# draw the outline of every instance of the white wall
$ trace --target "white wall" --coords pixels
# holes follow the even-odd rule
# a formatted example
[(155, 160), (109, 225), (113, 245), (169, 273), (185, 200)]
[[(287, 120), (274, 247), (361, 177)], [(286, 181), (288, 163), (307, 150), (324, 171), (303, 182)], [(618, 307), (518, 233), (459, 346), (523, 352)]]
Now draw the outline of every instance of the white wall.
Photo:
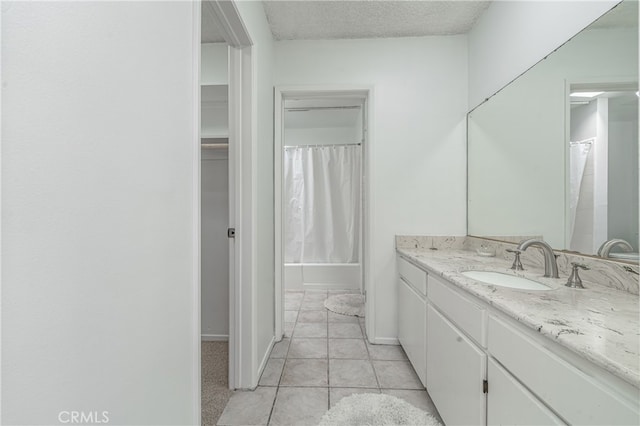
[(95, 412), (98, 420), (106, 410), (111, 424), (194, 424), (198, 421), (199, 353), (195, 353), (200, 315), (194, 309), (198, 278), (194, 219), (198, 217), (193, 185), (197, 170), (195, 93), (198, 75), (193, 66), (199, 43), (193, 35), (196, 2), (3, 2), (2, 9), (2, 420), (3, 424), (58, 424), (61, 410)]
[[(595, 183), (594, 179), (595, 167), (595, 144), (600, 141), (595, 140), (591, 147), (587, 157), (579, 192), (574, 228), (568, 249), (584, 253), (595, 253), (598, 247), (594, 247), (594, 197)], [(570, 141), (581, 141), (597, 137), (597, 108), (598, 102), (594, 100), (588, 104), (570, 108)]]
[(257, 386), (259, 370), (264, 367), (275, 334), (274, 289), (274, 229), (273, 134), (273, 41), (261, 1), (238, 1), (236, 5), (252, 39), (254, 93), (253, 117), (257, 117), (253, 126), (254, 168), (253, 182), (256, 186), (253, 215), (257, 240), (254, 250), (252, 273), (252, 285), (255, 291), (252, 309), (255, 314), (253, 325), (256, 332), (254, 355), (255, 376), (253, 381)]
[(597, 107), (597, 102), (594, 100), (585, 105), (573, 106), (571, 107), (570, 122), (570, 141), (575, 142), (597, 137), (596, 121)]
[(361, 139), (360, 132), (356, 127), (324, 127), (320, 128), (284, 128), (284, 142), (285, 146), (298, 145), (319, 145), (342, 144), (352, 144), (359, 143)]
[(372, 85), (376, 94), (371, 105), (373, 121), (370, 131), (373, 154), (371, 221), (376, 234), (371, 236), (374, 271), (371, 284), (375, 286), (375, 338), (381, 342), (396, 339), (396, 274), (394, 240), (396, 234), (422, 234), (465, 235), (465, 116), (467, 109), (467, 53), (466, 36), (447, 37), (322, 41), (284, 41), (276, 43), (275, 85)]
[(206, 85), (224, 85), (228, 84), (228, 45), (225, 43), (203, 43), (201, 46), (201, 84)]
[(620, 0), (586, 1), (493, 1), (469, 33), (469, 73), (468, 80), (470, 109), (476, 106), (561, 45), (567, 40), (617, 4)]
[(617, 107), (617, 99), (609, 99), (609, 138), (608, 197), (609, 204), (608, 217), (608, 238), (622, 238), (630, 242), (636, 251), (638, 251), (638, 194), (638, 103)]
[(229, 125), (228, 84), (222, 84), (218, 85), (201, 85), (201, 131), (200, 136), (203, 138), (229, 138)]

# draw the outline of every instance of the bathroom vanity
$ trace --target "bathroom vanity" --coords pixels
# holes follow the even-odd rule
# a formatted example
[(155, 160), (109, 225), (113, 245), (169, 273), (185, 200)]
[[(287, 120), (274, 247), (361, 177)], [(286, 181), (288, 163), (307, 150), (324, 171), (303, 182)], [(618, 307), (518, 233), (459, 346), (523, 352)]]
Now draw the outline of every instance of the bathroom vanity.
[[(473, 110), (467, 115), (467, 233), (474, 237), (396, 237), (397, 261), (398, 339), (447, 425), (542, 424), (640, 425), (640, 353), (638, 264), (602, 259), (607, 256), (630, 259), (638, 259), (638, 49), (637, 2), (623, 1), (593, 24), (575, 36)], [(622, 239), (628, 253), (608, 253)], [(521, 256), (524, 272), (509, 269), (519, 264), (516, 255)], [(570, 275), (572, 286), (584, 284), (585, 289), (565, 287)], [(531, 247), (532, 243), (542, 248), (545, 255)], [(623, 26), (621, 16), (631, 17)]]
[[(496, 243), (498, 257), (479, 256), (471, 247), (473, 238), (458, 237), (457, 243), (436, 247), (432, 244), (417, 244), (398, 237), (397, 242), (398, 333), (400, 342), (446, 424), (592, 424), (597, 425), (640, 424), (640, 353), (638, 295), (583, 278), (586, 289), (567, 288), (566, 261), (558, 279), (543, 278), (543, 269), (535, 264), (534, 253), (523, 257), (525, 271), (511, 272), (510, 254), (503, 251), (514, 244)], [(525, 277), (548, 287), (542, 290), (524, 290), (484, 283), (461, 274), (469, 270), (497, 272)], [(636, 282), (631, 288), (637, 291), (637, 274), (628, 277)]]

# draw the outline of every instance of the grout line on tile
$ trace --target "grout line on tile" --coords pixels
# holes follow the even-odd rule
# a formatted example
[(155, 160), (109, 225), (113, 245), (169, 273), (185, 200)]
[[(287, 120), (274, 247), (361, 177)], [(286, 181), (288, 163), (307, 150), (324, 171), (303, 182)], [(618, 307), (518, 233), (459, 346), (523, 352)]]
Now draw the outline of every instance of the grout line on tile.
[(289, 388), (330, 388), (330, 386), (326, 385), (318, 385), (314, 384), (312, 385), (306, 384), (308, 385), (300, 384), (293, 384), (291, 385), (281, 385), (278, 387)]
[(369, 349), (366, 339), (363, 338), (366, 350), (367, 350), (368, 358), (369, 361), (373, 370), (377, 385), (377, 389), (381, 392), (381, 387), (377, 372), (373, 363)]
[(269, 415), (266, 423), (268, 426), (271, 422), (271, 418), (275, 407), (275, 405), (278, 395), (279, 391), (279, 387), (280, 386), (276, 387), (276, 392), (274, 398)]

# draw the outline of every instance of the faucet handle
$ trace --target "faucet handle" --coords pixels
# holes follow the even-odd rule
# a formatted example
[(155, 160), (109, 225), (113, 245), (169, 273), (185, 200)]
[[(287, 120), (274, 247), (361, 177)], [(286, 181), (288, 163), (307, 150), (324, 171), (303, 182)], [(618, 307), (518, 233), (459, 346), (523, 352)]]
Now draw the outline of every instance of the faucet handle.
[(518, 249), (506, 249), (507, 252), (514, 253), (515, 257), (512, 265), (510, 269), (518, 271), (519, 269), (520, 271), (524, 270), (523, 266), (520, 259), (520, 255), (522, 251)]
[(590, 270), (590, 267), (585, 264), (580, 263), (576, 262), (571, 262), (571, 264), (574, 270), (578, 270), (576, 269), (579, 268), (585, 270)]
[(587, 265), (575, 262), (571, 262), (572, 267), (572, 271), (565, 286), (573, 288), (579, 288), (584, 289), (581, 278), (579, 276), (578, 269), (588, 270), (590, 269)]

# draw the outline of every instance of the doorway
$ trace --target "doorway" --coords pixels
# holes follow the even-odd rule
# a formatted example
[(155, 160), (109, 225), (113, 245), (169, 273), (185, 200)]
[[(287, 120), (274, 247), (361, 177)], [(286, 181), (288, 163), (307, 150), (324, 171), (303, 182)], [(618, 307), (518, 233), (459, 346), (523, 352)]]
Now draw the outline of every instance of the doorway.
[(366, 177), (369, 172), (370, 141), (368, 137), (368, 106), (370, 89), (362, 87), (319, 90), (276, 88), (275, 115), (275, 177), (276, 265), (276, 338), (281, 339), (285, 330), (284, 296), (286, 291), (325, 290), (341, 290), (360, 293), (366, 297), (367, 291), (366, 268), (370, 254), (368, 248), (368, 210), (369, 190)]
[[(195, 87), (198, 108), (205, 116), (198, 115), (195, 131), (199, 134), (197, 154), (194, 158), (196, 172), (193, 177), (198, 206), (208, 208), (206, 191), (218, 192), (219, 199), (227, 200), (227, 228), (245, 230), (239, 239), (231, 233), (216, 236), (217, 252), (222, 256), (223, 244), (227, 245), (228, 262), (223, 260), (218, 268), (228, 273), (226, 280), (227, 299), (222, 294), (220, 302), (227, 307), (226, 328), (223, 320), (213, 322), (223, 330), (209, 332), (202, 322), (207, 319), (204, 310), (212, 310), (201, 294), (203, 283), (203, 271), (212, 260), (207, 249), (203, 249), (203, 234), (207, 234), (208, 219), (203, 220), (201, 208), (194, 220), (198, 232), (194, 236), (195, 249), (199, 254), (194, 265), (194, 272), (198, 278), (198, 292), (194, 294), (195, 312), (194, 354), (198, 368), (194, 370), (194, 394), (202, 396), (202, 379), (212, 376), (209, 370), (204, 368), (201, 349), (203, 339), (226, 342), (228, 355), (228, 374), (214, 378), (217, 384), (227, 382), (221, 389), (227, 391), (253, 387), (256, 368), (251, 361), (254, 334), (250, 314), (242, 309), (252, 297), (251, 291), (241, 291), (243, 280), (241, 272), (250, 268), (251, 258), (242, 254), (250, 249), (253, 236), (249, 213), (254, 206), (239, 201), (251, 197), (255, 190), (250, 184), (254, 171), (245, 166), (251, 155), (252, 129), (252, 109), (255, 90), (252, 79), (253, 52), (251, 39), (234, 2), (214, 0), (204, 1), (194, 14), (194, 45), (202, 47), (203, 41), (220, 43), (218, 54), (202, 50), (195, 57), (194, 68), (199, 72), (201, 84)], [(205, 411), (215, 400), (198, 398), (195, 417), (200, 419)], [(207, 160), (228, 166), (227, 172), (206, 170), (210, 166)], [(212, 218), (219, 230), (225, 230), (223, 217)], [(217, 178), (212, 187), (202, 187), (202, 179)], [(228, 180), (228, 197), (223, 196), (225, 175)], [(210, 416), (199, 423), (215, 423), (217, 419)], [(219, 412), (225, 407), (218, 399)], [(213, 36), (218, 39), (205, 39)], [(205, 280), (209, 273), (205, 271)]]
[(201, 424), (206, 425), (215, 425), (232, 393), (230, 389), (230, 360), (229, 353), (230, 323), (230, 272), (234, 254), (230, 247), (228, 232), (230, 221), (230, 201), (236, 191), (229, 174), (234, 172), (229, 160), (229, 46), (224, 39), (217, 24), (207, 12), (207, 2), (202, 3), (200, 73), (200, 140), (201, 144), (200, 171), (200, 222), (201, 272), (200, 279), (201, 340)]

